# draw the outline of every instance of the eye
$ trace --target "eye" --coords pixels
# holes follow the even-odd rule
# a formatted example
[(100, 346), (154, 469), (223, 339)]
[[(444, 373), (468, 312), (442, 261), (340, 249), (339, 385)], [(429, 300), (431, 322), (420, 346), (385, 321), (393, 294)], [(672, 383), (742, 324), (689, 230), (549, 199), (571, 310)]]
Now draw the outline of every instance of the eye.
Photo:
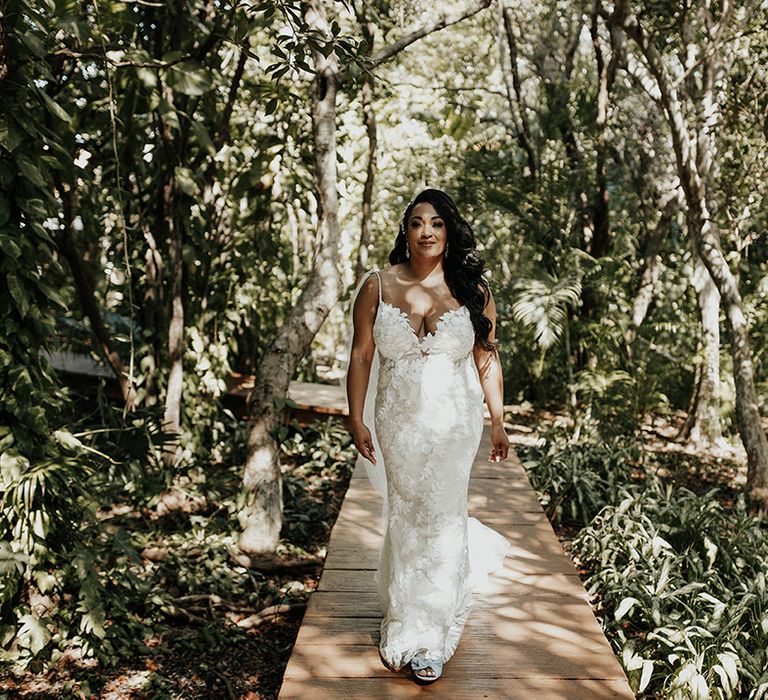
[(444, 225), (445, 224), (441, 221), (437, 221), (433, 223), (433, 224), (435, 228), (442, 228)]

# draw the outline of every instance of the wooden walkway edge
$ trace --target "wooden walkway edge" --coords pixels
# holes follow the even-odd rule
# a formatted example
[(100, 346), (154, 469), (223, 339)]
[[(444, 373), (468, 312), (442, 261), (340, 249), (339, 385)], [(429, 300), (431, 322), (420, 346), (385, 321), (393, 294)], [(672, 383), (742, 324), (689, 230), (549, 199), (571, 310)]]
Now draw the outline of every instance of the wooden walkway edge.
[(624, 673), (591, 610), (586, 593), (571, 562), (562, 549), (515, 454), (500, 464), (487, 463), (490, 427), (487, 423), (472, 471), (469, 490), (469, 513), (505, 535), (514, 544), (502, 570), (491, 576), (491, 591), (477, 597), (457, 650), (438, 681), (428, 686), (417, 685), (405, 672), (393, 673), (384, 667), (378, 654), (380, 615), (373, 579), (382, 537), (379, 520), (381, 501), (364, 474), (355, 472), (330, 539), (327, 558), (318, 589), (311, 596), (284, 677), (279, 699), (410, 698), (426, 694), (457, 700), (482, 698), (527, 699), (535, 692), (538, 700), (600, 700), (610, 698), (635, 698)]

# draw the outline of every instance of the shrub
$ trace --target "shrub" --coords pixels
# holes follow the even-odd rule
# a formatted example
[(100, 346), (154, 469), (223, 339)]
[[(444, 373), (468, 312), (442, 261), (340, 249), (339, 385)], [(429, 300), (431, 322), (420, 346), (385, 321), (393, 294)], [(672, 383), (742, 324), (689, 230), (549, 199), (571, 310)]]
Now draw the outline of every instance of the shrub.
[(749, 516), (742, 498), (731, 509), (719, 503), (714, 489), (699, 495), (639, 470), (637, 447), (615, 442), (565, 444), (555, 439), (546, 448), (535, 448), (524, 463), (549, 513), (557, 521), (568, 520), (581, 527), (569, 546), (575, 559), (589, 571), (585, 581), (597, 614), (638, 696), (679, 700), (691, 698), (747, 698), (757, 700), (768, 696), (768, 594), (766, 579), (768, 555), (768, 528), (763, 521)]

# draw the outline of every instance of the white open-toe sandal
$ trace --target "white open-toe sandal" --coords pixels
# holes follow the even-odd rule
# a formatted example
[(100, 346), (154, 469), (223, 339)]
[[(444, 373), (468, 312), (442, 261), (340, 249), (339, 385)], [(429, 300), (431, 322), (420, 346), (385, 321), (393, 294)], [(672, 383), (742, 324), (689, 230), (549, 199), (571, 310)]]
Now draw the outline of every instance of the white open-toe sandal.
[[(412, 658), (410, 664), (415, 677), (419, 681), (429, 683), (433, 682), (441, 676), (443, 668), (443, 659), (427, 657), (423, 652), (417, 652)], [(427, 669), (431, 669), (434, 675), (427, 675)]]

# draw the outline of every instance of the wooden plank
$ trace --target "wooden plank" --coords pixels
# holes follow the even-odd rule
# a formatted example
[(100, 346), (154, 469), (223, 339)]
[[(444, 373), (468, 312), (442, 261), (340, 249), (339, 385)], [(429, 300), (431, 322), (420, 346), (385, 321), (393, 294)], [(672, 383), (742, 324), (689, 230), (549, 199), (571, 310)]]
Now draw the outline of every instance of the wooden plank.
[(296, 403), (301, 409), (311, 409), (318, 412), (341, 415), (347, 415), (348, 411), (345, 388), (338, 384), (320, 384), (295, 381), (291, 381), (289, 386), (288, 397)]
[(374, 585), (373, 578), (373, 570), (353, 570), (335, 569), (325, 566), (321, 575), (317, 590), (320, 591), (340, 591), (353, 592), (373, 590)]
[(363, 698), (373, 700), (408, 699), (431, 695), (437, 698), (455, 700), (477, 700), (481, 698), (491, 698), (495, 700), (531, 700), (531, 696), (546, 700), (597, 700), (634, 699), (634, 694), (628, 691), (626, 680), (614, 680), (518, 678), (511, 682), (507, 679), (479, 678), (471, 676), (461, 679), (443, 677), (433, 685), (421, 686), (401, 675), (390, 674), (389, 678), (367, 678), (363, 679), (331, 678), (306, 679), (301, 681), (286, 680), (281, 688), (280, 697), (286, 700), (359, 700)]
[[(504, 514), (495, 519), (485, 518), (481, 521), (496, 529), (510, 540), (512, 548), (510, 553), (505, 560), (505, 566), (517, 573), (525, 573), (576, 574), (575, 570), (570, 560), (565, 556), (548, 523), (535, 523), (517, 524), (511, 514)], [(375, 527), (355, 527), (354, 523), (343, 521), (334, 528), (324, 566), (335, 569), (376, 569), (380, 548), (380, 536)]]
[[(511, 469), (509, 460), (501, 462), (488, 462), (485, 458), (486, 454), (481, 451), (482, 458), (478, 457), (474, 463), (470, 475), (470, 479), (490, 479), (504, 481), (504, 488), (517, 488), (530, 489), (530, 483), (524, 470), (516, 466)], [(352, 479), (368, 479), (364, 464), (360, 463), (353, 469)], [(480, 449), (484, 450), (482, 444)]]
[[(472, 634), (467, 628), (455, 654), (445, 665), (441, 680), (456, 679), (465, 681), (469, 678), (499, 679), (542, 678), (581, 678), (622, 680), (624, 676), (609, 647), (593, 650), (590, 645), (586, 648), (549, 636), (542, 638), (517, 640), (515, 644), (494, 644), (494, 638), (482, 638)], [(372, 644), (347, 645), (332, 643), (325, 645), (304, 645), (296, 647), (284, 675), (284, 679), (305, 680), (316, 678), (389, 678), (394, 674), (383, 665), (377, 647)]]
[[(509, 566), (490, 576), (491, 588), (483, 597), (497, 593), (498, 588), (509, 588), (515, 596), (544, 597), (564, 595), (579, 596), (587, 600), (587, 595), (577, 575), (573, 574), (527, 573), (516, 571)], [(366, 592), (374, 590), (373, 569), (350, 570), (325, 567), (318, 585), (317, 592)]]
[(381, 616), (345, 618), (329, 616), (313, 615), (304, 617), (294, 646), (319, 645), (371, 645), (376, 649), (380, 640), (380, 634)]
[[(469, 508), (485, 512), (524, 512), (543, 513), (542, 508), (538, 501), (535, 493), (529, 485), (524, 488), (499, 488), (497, 480), (470, 479), (468, 491), (469, 501)], [(373, 487), (368, 481), (357, 479), (350, 483), (346, 498), (350, 498), (354, 501), (373, 500), (380, 503), (380, 497)]]

